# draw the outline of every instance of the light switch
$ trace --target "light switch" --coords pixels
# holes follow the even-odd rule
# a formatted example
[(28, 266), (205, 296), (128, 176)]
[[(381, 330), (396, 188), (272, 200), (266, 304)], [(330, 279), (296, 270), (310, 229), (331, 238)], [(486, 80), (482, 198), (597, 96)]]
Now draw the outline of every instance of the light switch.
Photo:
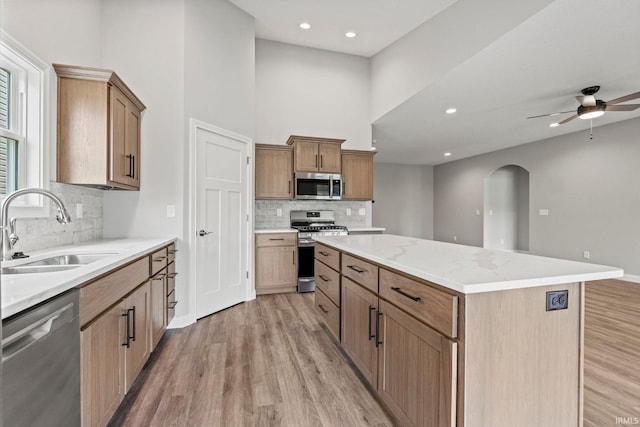
[(346, 214), (347, 216), (351, 216), (352, 214), (351, 209), (349, 208), (346, 209)]
[(173, 218), (174, 216), (175, 218), (175, 205), (167, 205), (167, 217)]
[(77, 203), (79, 204), (76, 204), (76, 218), (80, 219), (83, 218), (83, 206), (81, 203)]
[(281, 208), (277, 208), (276, 212), (276, 216), (280, 217), (281, 215), (282, 217), (282, 210)]
[(539, 209), (539, 215), (542, 216), (548, 216), (549, 214), (549, 210), (547, 209)]

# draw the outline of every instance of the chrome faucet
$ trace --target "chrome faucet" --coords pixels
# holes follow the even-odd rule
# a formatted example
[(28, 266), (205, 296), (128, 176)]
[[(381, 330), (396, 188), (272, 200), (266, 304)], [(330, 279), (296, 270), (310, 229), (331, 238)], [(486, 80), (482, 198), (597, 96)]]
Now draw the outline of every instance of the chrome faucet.
[(47, 190), (36, 188), (28, 188), (15, 191), (6, 196), (2, 203), (0, 210), (1, 214), (2, 234), (2, 261), (8, 261), (13, 259), (13, 248), (18, 239), (15, 229), (15, 218), (8, 219), (8, 214), (9, 206), (14, 199), (20, 196), (28, 194), (37, 194), (45, 196), (49, 198), (57, 204), (57, 211), (56, 218), (59, 223), (64, 224), (71, 222), (70, 216), (60, 198), (51, 192)]

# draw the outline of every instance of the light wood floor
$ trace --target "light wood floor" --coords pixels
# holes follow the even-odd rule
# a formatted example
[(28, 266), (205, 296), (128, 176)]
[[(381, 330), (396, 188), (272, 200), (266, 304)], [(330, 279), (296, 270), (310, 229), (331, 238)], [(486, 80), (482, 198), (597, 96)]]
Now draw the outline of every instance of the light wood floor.
[(261, 295), (256, 300), (238, 305), (208, 317), (187, 328), (168, 331), (111, 422), (111, 426), (301, 426), (393, 426), (394, 422), (356, 375), (348, 361), (313, 310), (313, 294), (298, 294)]

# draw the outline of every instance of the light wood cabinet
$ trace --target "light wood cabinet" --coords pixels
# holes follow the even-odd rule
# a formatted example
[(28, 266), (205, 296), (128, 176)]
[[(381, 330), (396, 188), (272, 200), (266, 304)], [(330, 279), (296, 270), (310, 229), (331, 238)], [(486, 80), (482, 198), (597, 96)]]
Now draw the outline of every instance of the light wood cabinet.
[(379, 344), (376, 333), (376, 323), (379, 322), (378, 315), (378, 296), (347, 278), (342, 277), (342, 334), (341, 341), (342, 347), (362, 374), (373, 386), (377, 387), (378, 351)]
[(140, 186), (140, 118), (145, 106), (118, 76), (113, 70), (53, 64), (57, 74), (58, 94), (57, 141), (57, 182), (127, 190), (138, 190)]
[(378, 393), (385, 402), (402, 422), (405, 426), (455, 426), (455, 412), (456, 396), (457, 344), (383, 300), (380, 300), (380, 339), (382, 343), (380, 347), (378, 373)]
[(291, 135), (286, 143), (293, 146), (294, 160), (294, 172), (300, 172), (341, 173), (341, 144), (346, 140), (340, 139), (323, 138)]
[(255, 199), (293, 199), (293, 148), (289, 146), (255, 144)]
[(343, 187), (342, 200), (373, 200), (373, 156), (376, 152), (366, 151), (342, 150), (342, 183)]
[(129, 343), (125, 347), (125, 394), (129, 391), (136, 377), (143, 367), (149, 357), (150, 353), (149, 339), (150, 285), (148, 281), (125, 299), (124, 306), (127, 316), (125, 316), (125, 333), (129, 332), (129, 338), (124, 341)]
[(152, 352), (164, 334), (167, 324), (167, 313), (166, 309), (167, 301), (167, 289), (168, 274), (165, 272), (161, 272), (152, 277), (150, 287), (150, 301), (151, 306), (150, 311), (150, 327), (151, 331), (150, 336), (150, 349)]
[(178, 274), (175, 269), (175, 262), (171, 262), (168, 267), (168, 272), (166, 281), (167, 285), (166, 290), (166, 325), (168, 326), (174, 318), (175, 314), (175, 308), (178, 303), (176, 299), (175, 283), (177, 274)]
[(116, 305), (106, 312), (88, 327), (81, 332), (81, 378), (82, 426), (105, 426), (115, 412), (124, 397), (124, 363), (125, 359), (124, 352), (125, 333), (123, 325), (124, 302)]
[(265, 233), (256, 235), (255, 269), (256, 285), (256, 294), (263, 294), (283, 292), (292, 292), (296, 290), (297, 284), (297, 258), (296, 233)]

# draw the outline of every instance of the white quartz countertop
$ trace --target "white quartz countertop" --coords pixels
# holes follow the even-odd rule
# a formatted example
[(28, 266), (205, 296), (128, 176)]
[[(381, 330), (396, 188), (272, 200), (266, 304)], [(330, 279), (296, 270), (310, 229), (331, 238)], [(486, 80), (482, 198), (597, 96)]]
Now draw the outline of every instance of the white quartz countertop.
[(623, 277), (623, 270), (619, 268), (504, 251), (491, 250), (469, 246), (384, 234), (318, 237), (317, 241), (379, 264), (466, 294), (515, 289)]
[(383, 227), (347, 227), (349, 232), (383, 232), (387, 229)]
[(297, 233), (297, 229), (285, 228), (281, 228), (277, 229), (258, 229), (254, 230), (255, 234), (277, 233)]
[(156, 239), (108, 239), (83, 243), (75, 245), (60, 246), (30, 253), (28, 259), (2, 262), (2, 267), (9, 267), (35, 261), (52, 256), (71, 254), (110, 254), (103, 259), (72, 269), (63, 271), (29, 274), (3, 274), (1, 278), (1, 302), (3, 319), (20, 312), (100, 275), (175, 241), (173, 238), (160, 238)]

